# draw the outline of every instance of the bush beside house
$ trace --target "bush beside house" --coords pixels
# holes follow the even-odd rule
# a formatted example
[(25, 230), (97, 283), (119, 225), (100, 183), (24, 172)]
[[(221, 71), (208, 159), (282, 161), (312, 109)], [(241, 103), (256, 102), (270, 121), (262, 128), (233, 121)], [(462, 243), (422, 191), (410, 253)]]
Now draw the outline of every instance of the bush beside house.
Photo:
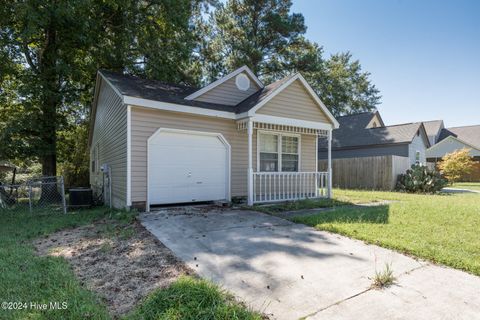
[(462, 181), (464, 177), (468, 177), (472, 172), (475, 166), (475, 162), (470, 155), (470, 149), (465, 148), (460, 150), (459, 150), (446, 154), (442, 159), (438, 166), (441, 173), (446, 176), (451, 183), (456, 182)]
[(438, 171), (429, 169), (427, 166), (419, 165), (415, 164), (404, 174), (399, 175), (397, 184), (396, 189), (400, 191), (412, 193), (437, 193), (448, 184), (448, 180), (441, 175)]

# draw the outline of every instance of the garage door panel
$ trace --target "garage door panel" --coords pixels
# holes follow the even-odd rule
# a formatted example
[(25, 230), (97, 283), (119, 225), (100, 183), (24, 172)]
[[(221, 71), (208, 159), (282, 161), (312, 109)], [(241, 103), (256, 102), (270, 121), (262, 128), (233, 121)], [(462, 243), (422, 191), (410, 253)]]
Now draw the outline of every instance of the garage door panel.
[(217, 135), (173, 132), (166, 131), (160, 133), (149, 141), (149, 198), (150, 204), (157, 204), (201, 201), (222, 200), (227, 198), (227, 189), (229, 160), (228, 148)]

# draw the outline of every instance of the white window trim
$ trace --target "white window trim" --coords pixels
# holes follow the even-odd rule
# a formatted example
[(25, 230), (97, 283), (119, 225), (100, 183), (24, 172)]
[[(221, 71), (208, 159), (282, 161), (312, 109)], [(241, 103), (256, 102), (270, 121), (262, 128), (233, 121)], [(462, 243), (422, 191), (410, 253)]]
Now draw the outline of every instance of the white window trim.
[(270, 135), (274, 135), (278, 136), (278, 144), (277, 148), (278, 156), (277, 163), (278, 171), (276, 172), (283, 172), (282, 169), (282, 137), (285, 136), (295, 137), (298, 138), (298, 171), (294, 172), (302, 172), (301, 167), (302, 162), (301, 161), (301, 144), (302, 146), (301, 138), (301, 134), (288, 133), (276, 131), (257, 130), (257, 142), (256, 146), (257, 162), (257, 172), (260, 172), (260, 134)]
[[(420, 150), (416, 150), (415, 153), (415, 164), (422, 164), (421, 159), (421, 152)], [(418, 161), (417, 158), (417, 154), (418, 156)]]

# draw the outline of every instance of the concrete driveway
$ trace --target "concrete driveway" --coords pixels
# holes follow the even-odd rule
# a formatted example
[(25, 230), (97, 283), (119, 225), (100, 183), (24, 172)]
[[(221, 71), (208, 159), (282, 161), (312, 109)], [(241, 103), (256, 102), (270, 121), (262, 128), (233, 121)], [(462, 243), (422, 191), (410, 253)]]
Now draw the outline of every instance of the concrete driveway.
[[(313, 319), (480, 319), (480, 278), (460, 271), (433, 265), (385, 249), (331, 233), (318, 231), (300, 224), (294, 224), (282, 219), (252, 211), (224, 210), (207, 207), (194, 208), (190, 207), (147, 213), (140, 216), (143, 225), (201, 276), (216, 282), (255, 309), (263, 312), (275, 319), (297, 319), (303, 317)], [(392, 287), (382, 290), (369, 289), (376, 268), (382, 270), (386, 262), (391, 264), (398, 282)]]

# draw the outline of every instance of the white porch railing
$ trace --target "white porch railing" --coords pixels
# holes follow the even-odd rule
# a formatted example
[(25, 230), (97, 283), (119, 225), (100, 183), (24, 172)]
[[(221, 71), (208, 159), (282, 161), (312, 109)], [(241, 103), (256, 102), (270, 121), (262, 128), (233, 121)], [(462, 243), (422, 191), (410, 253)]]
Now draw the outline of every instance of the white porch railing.
[(324, 197), (328, 197), (328, 172), (253, 172), (253, 203), (284, 201)]

